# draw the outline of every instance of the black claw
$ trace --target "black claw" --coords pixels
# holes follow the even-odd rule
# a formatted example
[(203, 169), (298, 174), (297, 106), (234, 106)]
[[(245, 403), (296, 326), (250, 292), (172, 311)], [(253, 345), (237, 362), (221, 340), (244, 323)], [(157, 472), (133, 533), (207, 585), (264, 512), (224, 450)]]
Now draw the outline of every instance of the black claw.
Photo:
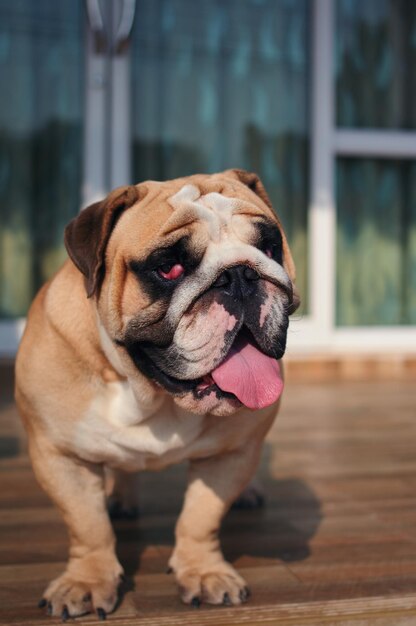
[(42, 598), (38, 603), (38, 608), (44, 608), (47, 604), (47, 600), (44, 598)]
[(223, 604), (226, 606), (231, 606), (232, 604), (230, 597), (228, 593), (229, 592), (225, 592), (223, 598)]
[(167, 570), (166, 568), (166, 574), (168, 574), (168, 575), (173, 573), (173, 568), (171, 566), (168, 566)]
[(244, 591), (246, 595), (247, 598), (251, 596), (251, 592), (249, 587), (247, 585), (245, 588), (244, 586)]
[(198, 596), (194, 596), (191, 601), (191, 606), (195, 608), (199, 608), (201, 604), (201, 601), (199, 597)]
[(53, 609), (52, 604), (51, 602), (47, 602), (47, 613), (48, 615), (52, 615)]
[(83, 596), (82, 601), (85, 602), (85, 603), (90, 601), (92, 597), (90, 592), (87, 593)]
[(246, 588), (241, 589), (239, 593), (239, 596), (242, 603), (246, 602), (250, 594), (248, 587), (244, 587)]
[(96, 610), (97, 615), (99, 619), (99, 620), (103, 621), (106, 620), (107, 614), (105, 610), (103, 608), (99, 607)]
[(64, 605), (61, 616), (62, 621), (65, 622), (68, 620), (70, 616), (69, 611), (66, 605)]

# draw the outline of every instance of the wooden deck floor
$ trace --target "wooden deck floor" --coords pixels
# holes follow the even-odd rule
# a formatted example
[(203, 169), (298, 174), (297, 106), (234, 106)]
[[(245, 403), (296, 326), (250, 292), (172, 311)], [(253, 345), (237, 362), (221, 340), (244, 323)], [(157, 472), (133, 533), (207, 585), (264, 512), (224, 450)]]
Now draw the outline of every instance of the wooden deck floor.
[[(142, 476), (142, 515), (137, 522), (122, 521), (117, 524), (120, 558), (133, 584), (116, 613), (108, 617), (110, 624), (127, 625), (265, 624), (320, 626), (326, 624), (390, 626), (416, 626), (416, 385), (411, 383), (387, 383), (287, 384), (283, 409), (265, 445), (260, 475), (267, 493), (267, 506), (261, 511), (232, 511), (227, 517), (222, 534), (225, 553), (246, 578), (252, 590), (252, 598), (244, 607), (191, 609), (180, 603), (173, 578), (164, 573), (172, 545), (174, 524), (182, 498), (185, 474), (184, 467)], [(3, 368), (0, 383), (0, 624), (35, 625), (59, 623), (58, 619), (48, 618), (35, 606), (47, 582), (61, 571), (65, 563), (67, 544), (65, 530), (50, 502), (37, 486), (22, 444), (20, 427), (11, 397), (11, 374)], [(98, 623), (94, 615), (76, 620), (80, 624)]]

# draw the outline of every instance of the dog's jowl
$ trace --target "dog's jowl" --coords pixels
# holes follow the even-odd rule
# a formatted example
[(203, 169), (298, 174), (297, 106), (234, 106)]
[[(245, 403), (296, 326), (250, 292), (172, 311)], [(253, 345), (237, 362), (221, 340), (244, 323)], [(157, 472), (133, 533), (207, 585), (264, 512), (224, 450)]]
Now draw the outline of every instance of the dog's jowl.
[(135, 506), (135, 482), (126, 472), (161, 468), (187, 459), (190, 463), (189, 482), (176, 530), (176, 542), (170, 561), (184, 603), (240, 604), (248, 599), (247, 583), (222, 556), (217, 534), (224, 514), (253, 477), (263, 441), (276, 415), (283, 386), (281, 360), (285, 350), (288, 319), (300, 302), (294, 285), (294, 266), (283, 229), (257, 176), (239, 169), (212, 175), (198, 175), (161, 183), (153, 181), (116, 189), (106, 199), (83, 210), (66, 228), (65, 241), (70, 258), (50, 282), (41, 289), (31, 308), (16, 364), (16, 399), (28, 434), (30, 455), (39, 482), (62, 512), (70, 537), (69, 561), (64, 573), (48, 585), (41, 603), (50, 614), (68, 617), (95, 611), (101, 619), (115, 608), (122, 569), (115, 554), (115, 539), (109, 519), (106, 482), (111, 472), (113, 488), (111, 503), (120, 509)]

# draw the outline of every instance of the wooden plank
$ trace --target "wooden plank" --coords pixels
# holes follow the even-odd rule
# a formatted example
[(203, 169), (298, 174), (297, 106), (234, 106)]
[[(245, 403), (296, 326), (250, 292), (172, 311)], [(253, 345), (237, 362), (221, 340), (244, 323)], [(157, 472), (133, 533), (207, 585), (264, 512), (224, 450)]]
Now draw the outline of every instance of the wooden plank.
[[(108, 621), (120, 626), (140, 623), (144, 626), (187, 624), (248, 624), (367, 626), (413, 626), (416, 621), (416, 458), (414, 454), (416, 437), (416, 389), (414, 383), (383, 383), (382, 388), (375, 383), (326, 385), (288, 384), (282, 413), (268, 436), (259, 472), (269, 500), (263, 511), (230, 511), (221, 533), (225, 553), (250, 583), (253, 594), (246, 606), (233, 608), (203, 606), (197, 611), (181, 604), (173, 577), (163, 574), (173, 546), (173, 528), (181, 505), (186, 473), (184, 465), (159, 473), (143, 475), (140, 488), (142, 514), (138, 521), (121, 521), (116, 524), (119, 555), (135, 586)], [(8, 401), (0, 406), (0, 625), (41, 626), (54, 622), (35, 606), (46, 584), (63, 570), (67, 553), (67, 533), (59, 515), (37, 485), (32, 472), (9, 388)], [(76, 621), (80, 624), (99, 624), (94, 615)]]

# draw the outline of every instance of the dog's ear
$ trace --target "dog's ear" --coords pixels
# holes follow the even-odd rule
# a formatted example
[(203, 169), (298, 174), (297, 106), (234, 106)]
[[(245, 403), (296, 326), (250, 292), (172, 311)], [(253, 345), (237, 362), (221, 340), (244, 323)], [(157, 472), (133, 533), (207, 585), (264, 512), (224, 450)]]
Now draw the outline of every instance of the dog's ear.
[[(284, 266), (288, 274), (292, 281), (295, 281), (296, 275), (295, 265), (291, 253), (281, 222), (277, 216), (272, 204), (263, 184), (257, 174), (241, 169), (232, 169), (224, 171), (224, 174), (238, 180), (244, 184), (260, 198), (273, 212), (275, 218), (278, 223), (282, 236), (283, 254)], [(300, 301), (298, 297), (298, 302), (296, 308), (299, 306)]]
[(270, 208), (274, 211), (272, 204), (263, 184), (257, 174), (253, 172), (249, 172), (245, 170), (241, 169), (233, 169), (227, 170), (223, 174), (230, 175), (234, 178), (236, 178), (250, 189)]
[(145, 189), (130, 185), (121, 187), (114, 190), (101, 202), (97, 202), (82, 210), (67, 226), (65, 230), (64, 240), (67, 251), (71, 259), (85, 277), (88, 298), (98, 291), (104, 275), (105, 257), (105, 250), (112, 231), (122, 213), (145, 195)]

